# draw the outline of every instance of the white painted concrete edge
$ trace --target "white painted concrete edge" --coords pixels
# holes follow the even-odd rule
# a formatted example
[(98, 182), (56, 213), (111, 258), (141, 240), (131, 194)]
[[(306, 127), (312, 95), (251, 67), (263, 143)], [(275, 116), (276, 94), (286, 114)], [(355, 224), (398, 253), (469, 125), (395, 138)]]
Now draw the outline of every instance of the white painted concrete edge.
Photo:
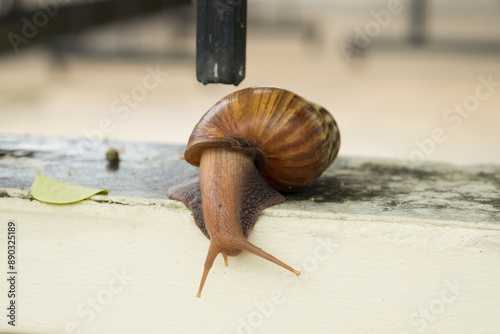
[[(8, 325), (6, 316), (0, 323), (0, 333), (8, 330), (29, 333), (195, 333), (333, 333), (500, 333), (500, 232), (497, 224), (477, 222), (431, 221), (405, 218), (283, 210), (278, 206), (264, 211), (249, 239), (255, 244), (302, 271), (300, 278), (247, 252), (230, 259), (230, 267), (224, 267), (222, 259), (218, 259), (210, 273), (201, 300), (195, 297), (209, 242), (197, 229), (188, 210), (181, 204), (173, 201), (101, 196), (72, 205), (50, 205), (27, 199), (27, 192), (8, 189), (9, 197), (0, 197), (0, 259), (6, 262), (7, 223), (14, 220), (17, 230), (17, 309), (16, 328)], [(2, 300), (7, 301), (8, 284), (4, 278), (0, 285)]]

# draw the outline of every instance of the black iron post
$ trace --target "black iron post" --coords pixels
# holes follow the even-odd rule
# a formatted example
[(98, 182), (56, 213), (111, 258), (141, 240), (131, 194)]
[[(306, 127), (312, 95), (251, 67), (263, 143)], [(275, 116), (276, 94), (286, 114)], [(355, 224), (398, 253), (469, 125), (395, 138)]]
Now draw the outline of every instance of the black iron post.
[(238, 85), (245, 77), (246, 32), (247, 0), (197, 0), (197, 25), (196, 68), (197, 80), (204, 84), (211, 83), (221, 83)]

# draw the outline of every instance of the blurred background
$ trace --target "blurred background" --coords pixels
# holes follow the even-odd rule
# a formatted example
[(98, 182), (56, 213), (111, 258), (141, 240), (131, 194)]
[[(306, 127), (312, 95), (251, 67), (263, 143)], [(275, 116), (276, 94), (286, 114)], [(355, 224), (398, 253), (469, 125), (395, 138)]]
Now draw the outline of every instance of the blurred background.
[(203, 85), (195, 79), (196, 4), (192, 0), (0, 0), (0, 134), (34, 135), (97, 139), (118, 139), (185, 144), (196, 122), (217, 100), (238, 89), (256, 85), (272, 85), (286, 88), (326, 107), (338, 121), (342, 136), (341, 155), (358, 155), (398, 159), (412, 166), (435, 160), (461, 164), (500, 163), (500, 24), (500, 1), (496, 0), (411, 0), (248, 0), (246, 79), (237, 87), (226, 85)]

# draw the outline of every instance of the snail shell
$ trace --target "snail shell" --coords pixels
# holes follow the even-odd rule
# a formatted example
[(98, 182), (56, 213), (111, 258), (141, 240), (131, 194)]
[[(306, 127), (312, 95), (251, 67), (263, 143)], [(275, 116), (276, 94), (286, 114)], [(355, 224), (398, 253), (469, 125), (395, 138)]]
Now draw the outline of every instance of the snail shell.
[(313, 104), (301, 97), (287, 90), (273, 87), (252, 87), (235, 92), (220, 100), (205, 114), (196, 126), (190, 137), (184, 156), (185, 160), (194, 166), (200, 166), (201, 152), (207, 147), (217, 147), (234, 150), (251, 151), (255, 155), (256, 163), (267, 182), (275, 189), (281, 192), (293, 192), (314, 182), (334, 160), (337, 155), (340, 144), (340, 134), (335, 120), (327, 110), (317, 104)]

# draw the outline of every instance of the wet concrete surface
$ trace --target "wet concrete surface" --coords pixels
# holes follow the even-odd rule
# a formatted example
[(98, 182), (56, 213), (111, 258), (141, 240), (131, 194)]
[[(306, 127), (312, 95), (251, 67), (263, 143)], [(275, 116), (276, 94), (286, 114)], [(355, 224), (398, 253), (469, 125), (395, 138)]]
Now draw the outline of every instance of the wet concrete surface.
[[(379, 215), (423, 219), (438, 219), (465, 222), (483, 222), (500, 223), (500, 165), (455, 166), (450, 164), (428, 163), (413, 167), (397, 161), (371, 158), (345, 157), (341, 155), (329, 169), (312, 185), (294, 194), (285, 194), (287, 201), (277, 207), (285, 209), (360, 215)], [(166, 199), (167, 188), (197, 176), (198, 170), (181, 159), (185, 145), (123, 141), (92, 141), (84, 139), (7, 135), (0, 135), (0, 188), (15, 188), (28, 191), (39, 169), (42, 175), (64, 181), (109, 190), (109, 195), (153, 199)], [(106, 152), (111, 148), (118, 149), (120, 156), (119, 164), (113, 165), (106, 160)], [(3, 196), (9, 195), (3, 191)]]

